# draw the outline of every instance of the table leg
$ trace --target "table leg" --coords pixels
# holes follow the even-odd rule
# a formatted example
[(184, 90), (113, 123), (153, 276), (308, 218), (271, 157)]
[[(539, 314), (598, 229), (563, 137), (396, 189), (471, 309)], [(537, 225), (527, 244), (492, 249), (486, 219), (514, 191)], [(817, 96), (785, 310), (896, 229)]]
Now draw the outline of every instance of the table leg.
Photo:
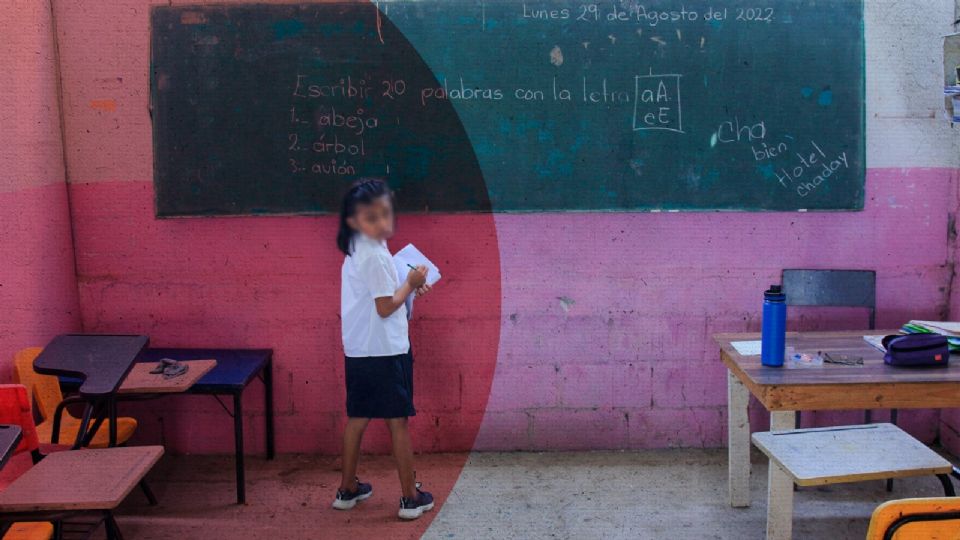
[(265, 433), (267, 459), (273, 459), (275, 455), (274, 411), (273, 396), (273, 361), (271, 357), (266, 364), (264, 371), (265, 403), (266, 435)]
[(750, 492), (749, 488), (750, 474), (750, 429), (748, 412), (749, 398), (749, 392), (744, 385), (732, 372), (728, 372), (728, 494), (729, 504), (734, 507), (748, 507), (750, 503)]
[(117, 405), (115, 397), (111, 396), (108, 400), (107, 405), (109, 409), (109, 415), (108, 446), (112, 448), (117, 445)]
[[(794, 484), (792, 478), (778, 465), (771, 459), (769, 463), (768, 480), (767, 523), (766, 536), (767, 540), (789, 540), (792, 536), (792, 522), (794, 493), (793, 488)], [(790, 411), (771, 412), (770, 421), (770, 431), (776, 431), (795, 429), (795, 413)]]
[(237, 504), (245, 504), (245, 471), (243, 438), (242, 391), (233, 393), (234, 401), (234, 415), (235, 449), (236, 483), (237, 499)]

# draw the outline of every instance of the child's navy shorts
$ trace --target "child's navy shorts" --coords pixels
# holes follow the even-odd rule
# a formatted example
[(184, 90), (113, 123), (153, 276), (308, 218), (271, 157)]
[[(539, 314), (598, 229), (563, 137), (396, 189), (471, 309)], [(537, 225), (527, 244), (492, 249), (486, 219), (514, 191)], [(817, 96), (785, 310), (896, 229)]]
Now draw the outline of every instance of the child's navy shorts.
[(346, 404), (348, 417), (361, 418), (396, 418), (414, 416), (416, 412), (413, 403), (413, 355), (409, 352), (401, 355), (378, 357), (345, 357), (345, 370), (347, 395)]

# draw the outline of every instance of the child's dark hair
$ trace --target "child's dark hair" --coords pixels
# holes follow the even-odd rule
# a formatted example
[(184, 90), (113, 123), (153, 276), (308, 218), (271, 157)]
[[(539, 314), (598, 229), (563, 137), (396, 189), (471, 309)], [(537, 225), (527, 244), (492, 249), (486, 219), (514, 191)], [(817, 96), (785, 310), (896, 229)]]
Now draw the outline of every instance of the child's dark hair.
[(337, 236), (337, 246), (345, 255), (350, 256), (352, 238), (355, 232), (347, 223), (347, 219), (355, 215), (357, 206), (361, 204), (370, 204), (379, 197), (388, 196), (392, 199), (393, 193), (382, 179), (375, 178), (362, 178), (353, 183), (343, 198), (341, 206), (339, 228)]

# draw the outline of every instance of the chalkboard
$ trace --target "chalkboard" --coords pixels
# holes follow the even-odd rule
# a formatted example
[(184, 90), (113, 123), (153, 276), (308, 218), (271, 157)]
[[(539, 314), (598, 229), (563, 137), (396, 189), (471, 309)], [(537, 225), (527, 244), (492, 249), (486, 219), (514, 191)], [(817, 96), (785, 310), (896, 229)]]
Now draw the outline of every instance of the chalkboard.
[(270, 5), (156, 6), (151, 13), (151, 86), (157, 215), (162, 216), (336, 212), (342, 191), (355, 179), (365, 176), (385, 177), (395, 189), (401, 211), (478, 212), (686, 210), (861, 210), (864, 196), (864, 60), (861, 0), (606, 1), (602, 2), (483, 0), (392, 1)]

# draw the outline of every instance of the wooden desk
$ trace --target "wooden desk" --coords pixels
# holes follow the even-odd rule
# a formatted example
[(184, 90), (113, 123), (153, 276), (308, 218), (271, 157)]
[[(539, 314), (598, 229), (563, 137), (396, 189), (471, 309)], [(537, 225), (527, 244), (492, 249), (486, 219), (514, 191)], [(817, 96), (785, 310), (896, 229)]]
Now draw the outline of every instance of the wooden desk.
[(829, 364), (816, 368), (794, 369), (765, 367), (761, 365), (759, 356), (741, 356), (730, 342), (760, 340), (759, 333), (719, 334), (713, 337), (720, 347), (721, 358), (728, 369), (728, 453), (729, 503), (735, 507), (745, 507), (750, 505), (749, 485), (751, 433), (747, 408), (752, 393), (771, 414), (770, 429), (775, 431), (795, 428), (795, 411), (819, 410), (906, 408), (945, 408), (960, 407), (960, 363), (954, 358), (949, 367), (923, 369), (893, 368), (883, 364), (883, 354), (863, 340), (863, 335), (887, 335), (897, 331), (871, 331), (787, 333), (787, 346), (795, 348), (799, 352), (840, 352), (864, 357), (863, 366), (846, 366)]
[(126, 447), (58, 452), (50, 454), (18, 478), (0, 493), (0, 514), (72, 510), (111, 510), (117, 507), (129, 493), (158, 461), (163, 453), (163, 446), (147, 446), (143, 447)]
[(189, 366), (187, 372), (180, 376), (168, 379), (161, 374), (150, 373), (156, 367), (158, 363), (137, 362), (132, 368), (120, 387), (118, 394), (155, 394), (180, 393), (188, 391), (192, 386), (209, 372), (216, 367), (218, 361), (210, 359), (206, 360), (185, 360), (180, 362)]
[(7, 461), (13, 453), (21, 439), (22, 431), (20, 427), (16, 425), (4, 424), (0, 424), (0, 470), (4, 467)]

